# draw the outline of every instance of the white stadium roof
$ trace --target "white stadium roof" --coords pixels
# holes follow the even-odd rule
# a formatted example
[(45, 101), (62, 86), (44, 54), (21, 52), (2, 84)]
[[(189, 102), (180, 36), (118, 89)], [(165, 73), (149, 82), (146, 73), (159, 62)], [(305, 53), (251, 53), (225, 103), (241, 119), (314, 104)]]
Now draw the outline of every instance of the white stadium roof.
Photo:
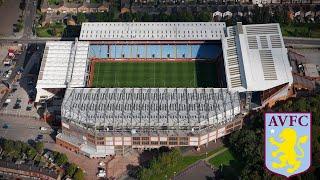
[(227, 32), (228, 36), (222, 40), (223, 44), (225, 65), (228, 87), (234, 90), (243, 91), (262, 91), (287, 83), (291, 84), (293, 80), (291, 72), (291, 67), (289, 63), (287, 52), (283, 40), (279, 24), (242, 25), (240, 22), (236, 26), (228, 27)]
[(82, 40), (221, 40), (221, 38), (225, 36), (224, 31), (227, 25), (223, 22), (136, 22), (132, 23), (112, 22), (92, 22), (88, 23), (82, 23), (81, 31), (79, 39)]
[(92, 128), (107, 127), (123, 131), (134, 128), (138, 129), (151, 128), (161, 130), (182, 130), (201, 129), (218, 125), (232, 120), (234, 116), (240, 113), (240, 105), (239, 94), (236, 92), (231, 92), (225, 88), (221, 89), (217, 88), (67, 88), (61, 110), (62, 116), (65, 120)]
[(84, 87), (85, 83), (87, 64), (87, 56), (89, 44), (88, 42), (80, 42), (62, 41), (56, 42), (47, 41), (43, 56), (39, 74), (37, 84), (37, 88), (56, 88), (79, 87)]
[[(235, 91), (262, 91), (287, 83), (292, 84), (292, 78), (291, 69), (282, 36), (279, 24), (242, 25), (240, 22), (235, 26), (225, 28), (225, 23), (206, 22), (178, 23), (169, 23), (83, 23), (80, 38), (82, 40), (111, 40), (162, 40), (166, 41), (173, 40), (221, 40), (222, 44), (228, 88)], [(38, 79), (37, 88), (54, 88), (85, 87), (86, 85), (88, 58), (88, 54), (90, 43), (89, 41), (76, 41), (74, 42), (63, 41), (57, 42), (47, 42), (42, 61)]]

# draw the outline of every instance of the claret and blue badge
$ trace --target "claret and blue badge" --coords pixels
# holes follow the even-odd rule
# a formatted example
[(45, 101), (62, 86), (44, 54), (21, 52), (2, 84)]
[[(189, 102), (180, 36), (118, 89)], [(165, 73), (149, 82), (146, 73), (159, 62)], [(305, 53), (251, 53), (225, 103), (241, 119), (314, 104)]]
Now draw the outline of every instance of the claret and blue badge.
[(288, 177), (296, 175), (308, 170), (311, 164), (311, 113), (265, 113), (265, 164), (267, 169), (274, 173)]

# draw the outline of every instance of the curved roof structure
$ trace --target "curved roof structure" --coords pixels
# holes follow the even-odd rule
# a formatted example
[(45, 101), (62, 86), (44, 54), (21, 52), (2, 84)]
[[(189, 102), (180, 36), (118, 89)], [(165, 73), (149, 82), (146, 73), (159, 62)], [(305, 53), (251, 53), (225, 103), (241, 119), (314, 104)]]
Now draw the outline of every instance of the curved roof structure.
[(203, 129), (207, 127), (212, 127), (224, 122), (231, 121), (234, 116), (240, 113), (239, 93), (235, 92), (231, 92), (226, 89), (204, 88), (67, 88), (62, 106), (62, 117), (66, 120), (88, 128), (97, 129), (101, 128), (122, 131), (130, 131), (134, 129), (140, 130), (144, 128), (158, 130), (186, 130)]

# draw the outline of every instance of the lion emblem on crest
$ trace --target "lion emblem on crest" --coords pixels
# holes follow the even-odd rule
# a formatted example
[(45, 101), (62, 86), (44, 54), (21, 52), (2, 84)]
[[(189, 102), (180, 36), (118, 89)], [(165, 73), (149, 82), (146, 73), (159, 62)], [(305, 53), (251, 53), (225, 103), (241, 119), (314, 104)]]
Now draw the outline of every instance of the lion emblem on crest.
[[(298, 170), (301, 165), (301, 161), (297, 159), (305, 157), (304, 156), (304, 151), (300, 144), (305, 144), (308, 139), (308, 136), (303, 136), (299, 137), (298, 138), (297, 133), (294, 129), (290, 128), (284, 128), (280, 133), (278, 138), (280, 139), (280, 142), (276, 141), (273, 136), (268, 139), (270, 143), (278, 148), (277, 150), (271, 152), (272, 157), (278, 157), (279, 162), (272, 162), (272, 167), (276, 169), (283, 168), (287, 167), (287, 172), (291, 174)], [(296, 151), (296, 148), (299, 152), (299, 155)]]

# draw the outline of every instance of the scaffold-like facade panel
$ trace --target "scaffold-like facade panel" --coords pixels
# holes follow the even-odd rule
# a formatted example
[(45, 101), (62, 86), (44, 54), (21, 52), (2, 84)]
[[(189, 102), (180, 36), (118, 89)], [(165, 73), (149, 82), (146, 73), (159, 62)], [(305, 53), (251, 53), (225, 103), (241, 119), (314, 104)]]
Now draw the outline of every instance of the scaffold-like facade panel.
[(79, 39), (82, 40), (145, 40), (221, 40), (221, 38), (225, 36), (224, 31), (227, 25), (223, 22), (89, 22), (85, 23), (82, 23), (80, 35)]
[(230, 121), (236, 115), (240, 113), (239, 93), (235, 92), (231, 92), (226, 89), (214, 88), (67, 88), (62, 106), (62, 116), (63, 120), (77, 124), (86, 128), (98, 129), (103, 128), (113, 130), (130, 131), (134, 129), (140, 130), (143, 129), (166, 130), (187, 130), (202, 129)]

